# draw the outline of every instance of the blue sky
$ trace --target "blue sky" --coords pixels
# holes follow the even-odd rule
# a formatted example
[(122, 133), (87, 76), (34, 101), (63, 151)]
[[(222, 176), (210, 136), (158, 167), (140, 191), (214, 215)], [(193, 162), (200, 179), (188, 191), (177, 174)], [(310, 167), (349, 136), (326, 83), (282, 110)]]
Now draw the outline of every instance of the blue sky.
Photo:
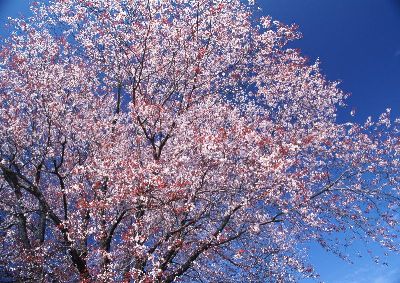
[[(394, 115), (400, 117), (400, 0), (259, 0), (255, 2), (262, 8), (262, 14), (268, 14), (286, 23), (297, 23), (304, 37), (293, 45), (301, 50), (312, 61), (320, 57), (323, 71), (329, 80), (340, 80), (344, 91), (352, 94), (347, 102), (348, 108), (339, 111), (339, 121), (345, 121), (351, 119), (355, 119), (361, 122), (370, 115), (376, 117), (390, 107)], [(390, 254), (387, 259), (388, 266), (376, 265), (367, 255), (360, 259), (354, 257), (355, 264), (350, 265), (316, 247), (312, 247), (310, 256), (320, 273), (323, 280), (328, 283), (400, 283), (400, 255)], [(0, 21), (2, 25), (8, 16), (14, 17), (26, 13), (28, 0), (0, 0)], [(381, 254), (382, 250), (373, 245), (369, 245), (365, 248)], [(352, 118), (349, 111), (356, 108), (356, 117)], [(362, 242), (356, 245), (363, 246)]]
[[(303, 35), (302, 39), (294, 43), (294, 46), (301, 49), (303, 53), (313, 61), (319, 58), (322, 63), (323, 72), (329, 80), (338, 80), (342, 82), (341, 88), (352, 95), (347, 102), (349, 108), (340, 110), (338, 120), (343, 121), (355, 119), (360, 122), (364, 121), (370, 115), (375, 118), (387, 108), (391, 108), (393, 115), (400, 117), (400, 0), (258, 0), (258, 4), (262, 9), (262, 14), (268, 14), (277, 19), (286, 23), (294, 23), (298, 24)], [(400, 255), (390, 254), (386, 259), (388, 266), (375, 264), (366, 253), (362, 258), (353, 257), (354, 264), (349, 264), (326, 252), (317, 247), (313, 247), (311, 251), (311, 260), (316, 266), (321, 275), (321, 279), (328, 283), (400, 283)], [(368, 245), (364, 250), (370, 249), (375, 253), (382, 254), (383, 250), (374, 245)], [(352, 118), (349, 111), (356, 108), (356, 116)], [(362, 248), (362, 243), (356, 244)]]
[[(352, 108), (356, 108), (357, 118), (363, 120), (370, 115), (375, 117), (389, 107), (393, 109), (393, 113), (400, 117), (400, 0), (276, 0), (258, 0), (258, 4), (263, 8), (263, 13), (270, 14), (275, 18), (286, 23), (298, 23), (304, 38), (294, 44), (299, 48), (312, 60), (320, 57), (324, 74), (331, 80), (338, 80), (342, 82), (342, 89), (352, 94), (347, 103)], [(342, 111), (342, 119), (350, 119)]]

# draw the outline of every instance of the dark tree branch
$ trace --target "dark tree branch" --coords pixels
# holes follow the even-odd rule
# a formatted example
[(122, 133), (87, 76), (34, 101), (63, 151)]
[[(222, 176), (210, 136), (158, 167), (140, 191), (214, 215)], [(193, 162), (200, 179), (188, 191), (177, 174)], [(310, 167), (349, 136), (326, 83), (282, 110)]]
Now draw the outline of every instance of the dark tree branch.
[(87, 279), (91, 277), (87, 268), (86, 260), (80, 254), (69, 237), (69, 232), (67, 227), (63, 223), (59, 217), (55, 214), (47, 202), (44, 196), (37, 186), (31, 182), (26, 178), (20, 174), (12, 171), (6, 167), (2, 164), (0, 164), (3, 174), (6, 179), (10, 180), (10, 185), (15, 188), (23, 188), (29, 193), (37, 199), (40, 205), (44, 210), (57, 228), (62, 233), (64, 241), (71, 257), (72, 261), (78, 270), (82, 279)]

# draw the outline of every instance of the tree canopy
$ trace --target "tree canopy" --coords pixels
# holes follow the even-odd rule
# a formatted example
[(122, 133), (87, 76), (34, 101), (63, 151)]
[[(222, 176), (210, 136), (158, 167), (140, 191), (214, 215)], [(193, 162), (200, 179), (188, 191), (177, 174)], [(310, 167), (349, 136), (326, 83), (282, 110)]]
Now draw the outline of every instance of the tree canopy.
[(397, 252), (400, 154), (399, 121), (391, 119), (389, 109), (376, 121), (369, 119), (363, 124), (337, 122), (336, 114), (347, 95), (321, 74), (318, 62), (311, 63), (287, 43), (300, 37), (296, 27), (285, 25), (266, 16), (257, 19), (252, 5), (236, 0), (58, 0), (47, 3), (33, 2), (31, 18), (12, 20), (13, 33), (0, 44), (0, 264), (9, 277), (26, 282), (287, 282), (316, 275), (304, 249), (305, 245), (313, 240), (342, 257), (341, 249), (356, 239), (372, 240)]

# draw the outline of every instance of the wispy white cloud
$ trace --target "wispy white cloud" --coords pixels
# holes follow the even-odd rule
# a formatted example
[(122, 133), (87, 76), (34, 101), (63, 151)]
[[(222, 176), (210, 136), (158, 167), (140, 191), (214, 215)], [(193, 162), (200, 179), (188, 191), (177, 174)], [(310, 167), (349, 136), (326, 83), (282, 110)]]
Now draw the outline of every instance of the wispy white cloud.
[(389, 270), (382, 268), (377, 267), (377, 268), (372, 270), (369, 268), (360, 268), (356, 270), (351, 274), (342, 279), (338, 279), (335, 283), (400, 283), (400, 268), (394, 268)]
[(400, 273), (399, 269), (394, 269), (384, 274), (382, 274), (372, 280), (373, 283), (399, 283), (400, 281)]

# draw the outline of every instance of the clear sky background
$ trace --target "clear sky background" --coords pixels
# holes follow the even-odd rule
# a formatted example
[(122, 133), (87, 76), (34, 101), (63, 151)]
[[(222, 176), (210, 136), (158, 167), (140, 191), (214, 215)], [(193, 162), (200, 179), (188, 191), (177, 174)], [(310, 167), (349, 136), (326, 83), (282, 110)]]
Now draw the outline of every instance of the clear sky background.
[[(338, 80), (342, 82), (342, 89), (352, 95), (347, 101), (348, 107), (339, 111), (339, 121), (355, 120), (363, 122), (370, 115), (375, 118), (387, 108), (391, 108), (394, 116), (400, 117), (400, 0), (259, 0), (255, 3), (261, 7), (263, 14), (268, 14), (285, 23), (295, 23), (299, 25), (304, 38), (292, 44), (313, 61), (317, 58), (321, 59), (323, 72), (329, 80)], [(362, 258), (352, 257), (354, 264), (349, 264), (323, 251), (316, 246), (311, 249), (311, 261), (315, 263), (323, 281), (329, 283), (400, 283), (400, 255), (390, 254), (385, 260), (389, 265), (375, 264), (366, 254)], [(15, 17), (27, 13), (28, 0), (0, 0), (0, 34), (4, 35), (3, 28), (5, 20), (10, 16)], [(364, 246), (375, 253), (382, 254), (382, 250), (373, 245)], [(350, 109), (356, 109), (356, 117), (350, 117)], [(358, 246), (363, 247), (361, 242)]]
[[(297, 23), (303, 35), (302, 39), (294, 43), (295, 47), (300, 48), (305, 55), (312, 61), (320, 59), (323, 72), (329, 80), (338, 80), (342, 82), (341, 88), (352, 95), (347, 101), (348, 107), (339, 111), (339, 121), (357, 120), (362, 123), (369, 116), (376, 118), (387, 108), (391, 108), (393, 116), (400, 117), (400, 0), (258, 0), (258, 4), (262, 9), (262, 14), (268, 14), (276, 19), (288, 24)], [(311, 251), (310, 258), (315, 264), (323, 280), (328, 283), (400, 283), (400, 255), (390, 254), (377, 265), (365, 252), (362, 258), (352, 257), (354, 264), (348, 264), (315, 246)], [(384, 251), (376, 246), (358, 243), (357, 247), (382, 255)], [(356, 117), (351, 117), (350, 112), (353, 107), (356, 111)], [(388, 266), (381, 264), (387, 262)]]

